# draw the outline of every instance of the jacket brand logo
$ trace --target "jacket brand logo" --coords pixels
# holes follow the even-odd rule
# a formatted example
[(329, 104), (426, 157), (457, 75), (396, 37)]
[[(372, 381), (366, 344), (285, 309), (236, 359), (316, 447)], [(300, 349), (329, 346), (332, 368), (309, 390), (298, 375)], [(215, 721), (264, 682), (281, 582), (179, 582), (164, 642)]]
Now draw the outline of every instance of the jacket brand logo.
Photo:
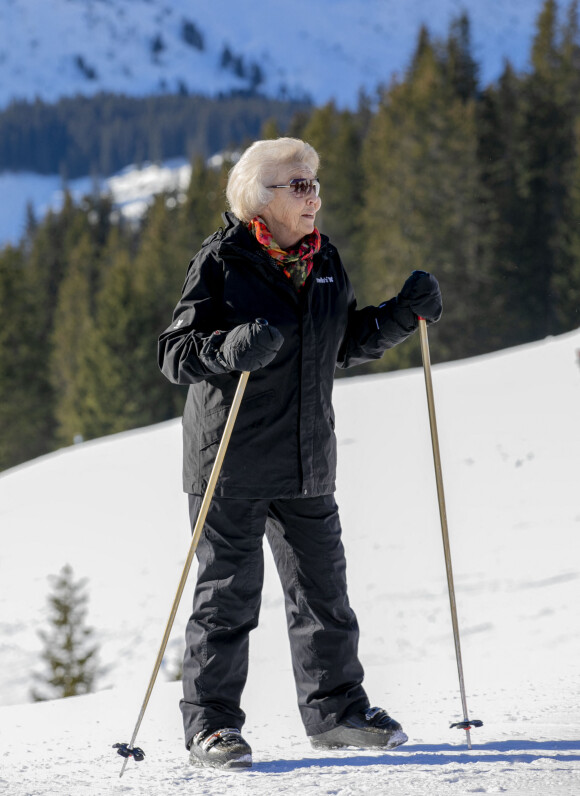
[(184, 320), (183, 319), (179, 319), (173, 327), (172, 327), (174, 330), (179, 328), (184, 322)]
[(333, 283), (334, 281), (333, 277), (331, 276), (327, 276), (323, 277), (316, 277), (317, 284), (318, 283), (326, 284), (329, 283)]

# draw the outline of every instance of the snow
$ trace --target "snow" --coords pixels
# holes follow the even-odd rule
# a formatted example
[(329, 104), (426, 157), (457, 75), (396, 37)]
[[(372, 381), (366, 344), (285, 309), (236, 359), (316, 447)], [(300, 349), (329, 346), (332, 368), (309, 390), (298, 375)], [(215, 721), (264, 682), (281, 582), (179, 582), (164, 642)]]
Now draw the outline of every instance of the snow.
[[(484, 85), (498, 77), (508, 56), (517, 69), (526, 69), (536, 20), (544, 0), (404, 0), (294, 0), (293, 4), (280, 0), (215, 0), (210, 4), (192, 4), (190, 0), (55, 0), (5, 0), (0, 6), (0, 108), (16, 97), (33, 101), (38, 96), (51, 103), (61, 97), (109, 91), (138, 96), (187, 88), (190, 92), (211, 95), (249, 87), (249, 65), (258, 64), (265, 78), (259, 89), (270, 96), (310, 96), (317, 105), (333, 99), (341, 106), (355, 106), (361, 86), (370, 91), (406, 69), (416, 45), (420, 24), (426, 24), (435, 36), (446, 37), (451, 19), (466, 9), (472, 22), (474, 50)], [(241, 77), (220, 65), (225, 46), (242, 59), (247, 76)], [(203, 50), (185, 43), (182, 33), (184, 20), (192, 23), (203, 38)], [(155, 54), (151, 46), (158, 38), (163, 48)]]
[[(132, 221), (140, 220), (156, 194), (163, 192), (175, 192), (184, 194), (187, 190), (191, 173), (191, 165), (184, 159), (175, 158), (159, 164), (147, 163), (141, 166), (129, 165), (117, 173), (96, 183), (91, 177), (83, 177), (68, 181), (66, 186), (76, 203), (97, 190), (112, 197), (113, 209)], [(63, 179), (57, 175), (43, 175), (31, 173), (0, 172), (0, 196), (10, 198), (0, 201), (0, 247), (9, 244), (17, 245), (25, 231), (27, 206), (31, 207), (37, 219), (42, 219), (50, 209), (58, 213), (62, 206), (64, 195)]]
[[(178, 705), (180, 685), (167, 679), (182, 650), (182, 636), (193, 586), (193, 572), (171, 636), (167, 655), (137, 739), (147, 756), (118, 779), (122, 761), (111, 744), (130, 741), (190, 542), (186, 500), (180, 491), (180, 424), (178, 420), (70, 447), (0, 475), (1, 556), (0, 561), (0, 756), (0, 792), (12, 796), (130, 794), (156, 796), (173, 792), (301, 795), (388, 793), (410, 796), (481, 793), (574, 795), (580, 792), (579, 672), (580, 536), (578, 477), (580, 462), (579, 366), (580, 330), (538, 343), (433, 369), (433, 374), (469, 714), (485, 723), (472, 731), (473, 750), (467, 750), (464, 733), (448, 727), (462, 717), (443, 556), (422, 370), (337, 381), (334, 391), (339, 446), (338, 500), (343, 522), (351, 601), (361, 624), (361, 652), (369, 697), (402, 721), (410, 742), (389, 753), (353, 749), (324, 753), (311, 749), (303, 733), (295, 701), (281, 591), (268, 551), (261, 624), (251, 637), (250, 675), (242, 704), (248, 718), (244, 733), (254, 749), (254, 767), (241, 775), (190, 768), (183, 744)], [(89, 577), (89, 617), (101, 647), (101, 690), (92, 695), (38, 704), (27, 703), (32, 669), (40, 670), (38, 630), (46, 623), (49, 580), (68, 561), (78, 578)]]

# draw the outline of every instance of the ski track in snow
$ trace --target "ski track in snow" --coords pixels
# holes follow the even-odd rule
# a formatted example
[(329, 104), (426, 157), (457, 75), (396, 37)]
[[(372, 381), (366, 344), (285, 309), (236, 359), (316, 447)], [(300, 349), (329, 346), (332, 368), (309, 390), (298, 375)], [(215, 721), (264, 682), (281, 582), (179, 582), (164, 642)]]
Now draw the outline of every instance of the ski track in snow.
[[(338, 381), (334, 392), (339, 449), (338, 501), (343, 522), (351, 601), (361, 624), (360, 652), (371, 702), (385, 707), (402, 722), (410, 742), (390, 753), (350, 749), (324, 753), (311, 749), (303, 733), (295, 702), (281, 591), (268, 551), (261, 624), (251, 635), (250, 675), (242, 704), (248, 716), (244, 732), (254, 751), (254, 769), (235, 774), (191, 768), (184, 748), (178, 704), (181, 686), (166, 679), (180, 653), (192, 588), (189, 583), (170, 640), (166, 658), (136, 742), (147, 753), (143, 763), (130, 761), (123, 779), (118, 778), (122, 763), (111, 744), (130, 741), (185, 557), (189, 537), (186, 500), (180, 491), (180, 422), (176, 421), (67, 448), (0, 475), (0, 656), (0, 793), (15, 796), (197, 793), (341, 795), (374, 793), (407, 796), (485, 793), (580, 795), (580, 637), (577, 618), (580, 593), (578, 475), (580, 471), (580, 370), (577, 363), (580, 331), (511, 350), (434, 368), (433, 373), (469, 715), (484, 720), (484, 727), (472, 730), (473, 750), (466, 749), (465, 734), (448, 726), (462, 718), (437, 507), (423, 378), (421, 370)], [(38, 631), (46, 620), (47, 577), (69, 561), (77, 578), (89, 577), (89, 623), (95, 628), (105, 671), (94, 695), (38, 704), (27, 704), (32, 669), (40, 669)]]
[(490, 739), (497, 727), (492, 716), (488, 719), (491, 730), (480, 729), (472, 750), (467, 750), (462, 738), (441, 740), (447, 733), (444, 727), (436, 728), (427, 709), (407, 701), (407, 715), (421, 714), (429, 716), (420, 728), (421, 738), (410, 738), (408, 744), (389, 753), (367, 750), (338, 750), (328, 754), (312, 749), (304, 737), (291, 709), (268, 716), (266, 707), (257, 710), (259, 720), (245, 735), (255, 749), (253, 768), (248, 772), (228, 773), (190, 767), (182, 747), (180, 722), (175, 706), (179, 696), (180, 684), (164, 684), (155, 691), (139, 740), (147, 755), (141, 764), (131, 760), (122, 779), (118, 778), (123, 760), (110, 748), (131, 713), (130, 689), (32, 706), (28, 705), (2, 709), (2, 720), (10, 724), (10, 739), (3, 734), (3, 763), (0, 786), (13, 796), (127, 794), (191, 793), (217, 796), (230, 789), (237, 794), (359, 794), (372, 793), (422, 794), (507, 793), (530, 794), (577, 794), (580, 771), (580, 741), (563, 737), (561, 722), (550, 725), (530, 723), (509, 740)]

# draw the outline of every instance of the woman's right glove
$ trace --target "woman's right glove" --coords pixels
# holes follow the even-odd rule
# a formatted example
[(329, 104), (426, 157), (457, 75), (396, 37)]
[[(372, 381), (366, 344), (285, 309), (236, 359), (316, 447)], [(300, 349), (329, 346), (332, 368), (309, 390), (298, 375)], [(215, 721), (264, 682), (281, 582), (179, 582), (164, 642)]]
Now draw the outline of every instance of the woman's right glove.
[(416, 270), (409, 276), (397, 298), (397, 304), (402, 307), (407, 307), (417, 316), (423, 318), (429, 323), (437, 322), (440, 318), (442, 313), (442, 299), (438, 281), (432, 274), (422, 271)]
[(284, 341), (283, 335), (277, 328), (268, 324), (267, 320), (259, 318), (252, 322), (240, 325), (228, 332), (215, 331), (204, 345), (200, 353), (200, 358), (209, 370), (215, 373), (223, 373), (233, 371), (253, 371), (266, 366), (273, 360)]

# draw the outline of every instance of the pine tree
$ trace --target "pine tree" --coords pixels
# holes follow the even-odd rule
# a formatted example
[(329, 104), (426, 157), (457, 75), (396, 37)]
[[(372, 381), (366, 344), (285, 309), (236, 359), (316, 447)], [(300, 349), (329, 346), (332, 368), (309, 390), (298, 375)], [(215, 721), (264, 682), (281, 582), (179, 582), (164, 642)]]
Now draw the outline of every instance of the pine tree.
[(31, 690), (32, 698), (37, 701), (80, 695), (92, 692), (99, 673), (97, 662), (98, 646), (92, 642), (94, 631), (85, 625), (88, 597), (85, 590), (86, 580), (74, 581), (72, 566), (66, 564), (58, 576), (52, 576), (53, 592), (48, 598), (50, 630), (38, 632), (44, 646), (41, 657), (48, 669), (44, 674), (34, 673), (34, 679), (40, 685), (40, 690), (35, 687)]
[[(483, 224), (480, 168), (478, 162), (475, 99), (463, 97), (455, 77), (456, 69), (450, 70), (445, 48), (431, 44), (424, 30), (420, 37), (416, 54), (406, 79), (384, 91), (364, 145), (363, 156), (365, 183), (364, 206), (365, 257), (367, 264), (365, 300), (376, 302), (396, 295), (412, 270), (432, 271), (439, 279), (445, 299), (445, 322), (433, 328), (435, 358), (447, 358), (474, 353), (478, 350), (478, 326), (474, 311), (478, 309), (486, 271), (481, 232)], [(377, 367), (415, 365), (420, 361), (418, 347), (408, 344), (392, 352)]]
[[(142, 387), (142, 361), (134, 355), (141, 345), (142, 321), (139, 317), (135, 296), (135, 275), (130, 253), (121, 241), (118, 234), (114, 234), (103, 258), (106, 268), (101, 289), (96, 298), (95, 320), (88, 332), (86, 343), (80, 353), (77, 381), (83, 436), (88, 439), (126, 430), (146, 423), (151, 409)], [(150, 368), (154, 365), (154, 352), (151, 352)]]
[(30, 287), (37, 307), (35, 312), (39, 338), (43, 340), (49, 339), (54, 320), (54, 314), (61, 282), (65, 275), (68, 252), (74, 243), (73, 238), (78, 227), (75, 223), (79, 214), (69, 192), (65, 191), (63, 206), (59, 212), (50, 211), (39, 225), (35, 234), (29, 257)]
[(529, 195), (527, 171), (527, 142), (524, 134), (525, 112), (522, 96), (522, 78), (517, 76), (508, 62), (497, 85), (489, 86), (483, 93), (478, 109), (479, 160), (482, 174), (482, 189), (487, 199), (484, 210), (485, 218), (486, 242), (491, 253), (489, 272), (488, 311), (480, 320), (487, 349), (491, 350), (511, 345), (516, 345), (529, 339), (528, 322), (521, 311), (522, 305), (521, 294), (527, 288), (520, 276), (522, 256), (527, 247), (526, 236)]
[(567, 208), (569, 223), (567, 232), (563, 237), (561, 243), (564, 250), (564, 257), (569, 261), (569, 267), (565, 270), (558, 269), (554, 275), (552, 282), (554, 290), (558, 298), (557, 309), (557, 319), (562, 329), (567, 330), (580, 327), (580, 117), (577, 117), (575, 124), (575, 149), (573, 165), (570, 172), (570, 180), (569, 193), (567, 199)]
[[(532, 340), (563, 331), (559, 308), (567, 275), (574, 267), (571, 248), (567, 244), (576, 234), (576, 222), (571, 206), (576, 154), (575, 122), (579, 109), (577, 65), (578, 61), (577, 22), (569, 20), (568, 31), (563, 36), (558, 24), (558, 8), (554, 0), (547, 0), (538, 18), (537, 30), (532, 49), (532, 71), (522, 85), (525, 118), (523, 134), (526, 145), (526, 183), (527, 199), (524, 226), (525, 241), (519, 262), (518, 277), (521, 288), (519, 295), (519, 311), (526, 323), (524, 330), (526, 339)], [(571, 11), (577, 14), (576, 4), (572, 4)]]
[(562, 254), (557, 262), (552, 281), (552, 288), (556, 298), (556, 320), (562, 330), (577, 328), (580, 324), (580, 41), (579, 0), (574, 0), (569, 5), (562, 33), (561, 52), (561, 68), (563, 73), (564, 91), (563, 102), (569, 114), (571, 130), (569, 134), (571, 139), (571, 165), (566, 171), (567, 186), (564, 207), (565, 222), (561, 226)]
[(273, 118), (267, 120), (262, 126), (260, 137), (263, 140), (272, 140), (276, 139), (281, 136), (280, 128), (277, 120)]
[(471, 48), (471, 28), (468, 15), (464, 12), (457, 18), (451, 21), (450, 30), (446, 46), (445, 70), (447, 74), (447, 79), (455, 94), (465, 102), (476, 97), (478, 85), (478, 67), (472, 55)]
[(139, 249), (133, 261), (134, 278), (132, 308), (137, 343), (132, 351), (128, 353), (134, 361), (133, 371), (142, 395), (139, 425), (146, 425), (178, 416), (182, 411), (184, 399), (183, 391), (171, 387), (160, 372), (157, 363), (157, 340), (159, 335), (169, 324), (175, 304), (182, 286), (187, 265), (187, 258), (180, 240), (179, 211), (177, 207), (168, 208), (166, 202), (167, 196), (161, 195), (155, 199), (150, 211), (141, 237)]
[(230, 165), (226, 160), (220, 169), (211, 168), (199, 157), (194, 159), (192, 165), (191, 176), (185, 201), (181, 206), (177, 214), (176, 222), (179, 229), (179, 243), (183, 246), (182, 263), (182, 271), (184, 275), (187, 262), (200, 247), (203, 241), (217, 229), (221, 222), (221, 215), (225, 209), (225, 189), (227, 178), (227, 171)]
[(53, 434), (52, 407), (46, 392), (46, 362), (41, 360), (39, 353), (43, 349), (44, 341), (39, 339), (35, 312), (36, 307), (31, 300), (26, 258), (23, 247), (8, 247), (0, 252), (0, 470), (17, 465), (44, 453), (49, 449)]
[(565, 193), (565, 170), (571, 160), (569, 118), (563, 103), (563, 85), (557, 41), (557, 6), (553, 0), (547, 0), (539, 17), (537, 31), (532, 50), (532, 72), (525, 83), (526, 123), (525, 135), (528, 143), (528, 180), (529, 198), (526, 230), (527, 244), (520, 275), (526, 286), (521, 309), (528, 321), (528, 339), (536, 339), (556, 331), (554, 303), (550, 288), (556, 264), (558, 242), (556, 237), (562, 216)]
[(29, 411), (27, 433), (23, 436), (22, 461), (52, 450), (57, 446), (57, 424), (55, 417), (56, 396), (51, 379), (50, 364), (52, 353), (52, 333), (57, 302), (61, 283), (64, 277), (72, 231), (75, 227), (74, 220), (78, 213), (69, 193), (65, 192), (63, 207), (59, 212), (50, 211), (44, 219), (31, 229), (32, 238), (23, 243), (24, 257), (21, 273), (21, 283), (18, 287), (21, 298), (18, 305), (19, 319), (19, 342), (20, 372), (16, 375), (23, 385), (27, 382)]
[(331, 103), (314, 111), (303, 133), (304, 137), (321, 155), (319, 175), (321, 182), (321, 209), (317, 217), (317, 226), (328, 236), (339, 251), (355, 288), (362, 284), (361, 237), (361, 224), (364, 178), (362, 171), (361, 156), (365, 116), (346, 111), (340, 111)]
[(61, 284), (55, 314), (52, 338), (51, 375), (54, 392), (58, 396), (54, 414), (58, 423), (58, 440), (64, 444), (71, 444), (76, 437), (84, 437), (85, 433), (79, 386), (79, 366), (81, 358), (89, 343), (88, 338), (93, 325), (94, 286), (98, 270), (98, 255), (88, 234), (85, 234), (70, 253), (67, 273)]

